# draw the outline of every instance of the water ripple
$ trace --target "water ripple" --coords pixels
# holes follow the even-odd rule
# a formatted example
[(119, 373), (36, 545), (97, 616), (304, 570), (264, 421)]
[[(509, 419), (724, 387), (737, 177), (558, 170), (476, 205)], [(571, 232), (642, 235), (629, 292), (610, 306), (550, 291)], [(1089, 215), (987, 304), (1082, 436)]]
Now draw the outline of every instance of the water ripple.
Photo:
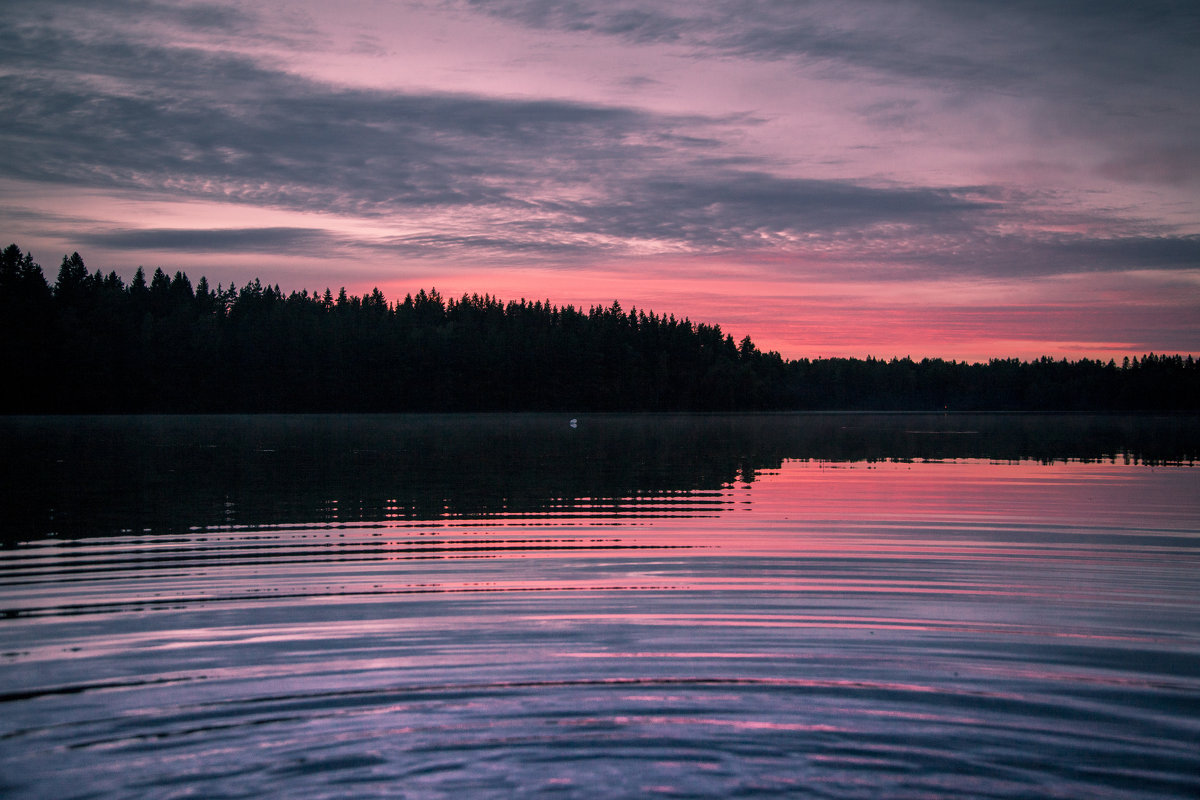
[(279, 797), (546, 798), (628, 797), (1179, 798), (1200, 796), (1200, 470), (1097, 463), (896, 462), (827, 464), (782, 460), (770, 470), (722, 472), (717, 487), (561, 494), (542, 511), (482, 499), (473, 513), (410, 519), (403, 502), (381, 503), (376, 519), (301, 518), (190, 524), (170, 531), (30, 539), (0, 551), (0, 794), (7, 798)]

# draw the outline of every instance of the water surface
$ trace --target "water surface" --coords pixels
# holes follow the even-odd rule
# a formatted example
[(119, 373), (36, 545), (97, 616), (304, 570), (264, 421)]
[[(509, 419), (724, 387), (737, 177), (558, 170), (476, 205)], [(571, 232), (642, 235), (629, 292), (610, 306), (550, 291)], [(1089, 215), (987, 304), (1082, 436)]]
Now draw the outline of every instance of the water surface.
[(1194, 419), (807, 416), (581, 416), (482, 417), (34, 418), (1, 420), (12, 522), (0, 554), (0, 790), (6, 797), (742, 797), (1191, 797), (1200, 794), (1200, 491)]

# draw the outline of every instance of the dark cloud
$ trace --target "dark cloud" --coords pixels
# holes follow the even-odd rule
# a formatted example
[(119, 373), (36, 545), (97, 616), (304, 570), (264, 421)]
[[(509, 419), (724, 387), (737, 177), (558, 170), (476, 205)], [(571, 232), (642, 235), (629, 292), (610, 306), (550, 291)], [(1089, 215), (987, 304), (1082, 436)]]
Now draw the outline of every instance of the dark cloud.
[(507, 262), (515, 258), (525, 261), (532, 259), (543, 261), (548, 257), (553, 258), (552, 264), (571, 265), (584, 255), (590, 259), (601, 253), (621, 251), (625, 248), (596, 242), (573, 241), (560, 235), (545, 235), (545, 231), (527, 231), (515, 227), (510, 230), (475, 234), (427, 233), (394, 237), (383, 241), (362, 245), (366, 248), (404, 256), (408, 258), (459, 256), (464, 254)]
[(762, 172), (696, 169), (693, 173), (648, 175), (614, 188), (607, 202), (567, 207), (570, 216), (582, 221), (574, 227), (583, 233), (588, 226), (606, 233), (632, 239), (685, 242), (699, 250), (750, 249), (787, 247), (787, 237), (815, 234), (835, 235), (879, 225), (961, 227), (962, 216), (985, 216), (995, 205), (973, 193), (921, 188), (876, 188), (847, 182), (786, 178)]
[[(1188, 158), (1200, 133), (1200, 3), (1163, 0), (1136, 3), (1077, 0), (1050, 3), (1028, 0), (1000, 3), (989, 0), (929, 0), (900, 4), (885, 0), (846, 3), (787, 0), (695, 0), (691, 2), (625, 3), (602, 0), (467, 0), (476, 10), (536, 28), (585, 32), (638, 44), (677, 44), (698, 58), (718, 57), (791, 62), (822, 75), (901, 87), (933, 88), (941, 93), (947, 105), (977, 106), (999, 96), (1025, 105), (1034, 133), (1047, 140), (1066, 138), (1099, 145), (1109, 152), (1095, 163), (1096, 174), (1126, 182), (1175, 185), (1200, 182), (1200, 160)], [(873, 124), (893, 127), (911, 122), (907, 116), (869, 107), (863, 112)], [(1160, 169), (1166, 163), (1183, 169)], [(1146, 153), (1170, 156), (1147, 158)]]
[[(557, 260), (645, 252), (776, 253), (945, 274), (1035, 275), (1079, 269), (1196, 268), (1196, 241), (1190, 237), (1089, 240), (994, 231), (1027, 228), (1036, 219), (1021, 198), (992, 187), (924, 187), (795, 177), (774, 172), (764, 159), (741, 155), (724, 144), (740, 129), (758, 122), (751, 117), (705, 118), (565, 101), (372, 91), (319, 84), (227, 52), (148, 44), (118, 26), (86, 33), (42, 23), (32, 11), (0, 34), (0, 178), (165, 197), (226, 201), (305, 211), (411, 220), (415, 233), (354, 245), (316, 228), (118, 230), (75, 237), (83, 244), (129, 249), (198, 252), (295, 252), (338, 247), (380, 248), (409, 254), (461, 252)], [(988, 67), (987, 47), (978, 55), (936, 37), (928, 54), (912, 30), (853, 25), (862, 9), (825, 17), (826, 5), (781, 3), (667, 5), (645, 9), (580, 2), (484, 3), (488, 10), (534, 25), (586, 31), (641, 42), (672, 42), (755, 58), (813, 58), (903, 75), (1001, 86), (1037, 65), (1014, 65), (1010, 71)], [(181, 26), (237, 31), (250, 25), (250, 19), (216, 5), (175, 6), (126, 0), (111, 7)], [(917, 112), (912, 104), (897, 100), (864, 109), (881, 125), (902, 126)], [(954, 7), (929, 3), (936, 19), (958, 20)], [(1165, 149), (1176, 160), (1191, 151)]]
[(761, 60), (800, 59), (864, 68), (898, 77), (969, 84), (972, 88), (1002, 88), (1032, 82), (1053, 84), (1057, 76), (1046, 71), (1049, 66), (1127, 81), (1180, 70), (1179, 56), (1196, 63), (1195, 42), (1200, 32), (1200, 9), (1195, 3), (1154, 0), (1141, 3), (1076, 1), (1049, 3), (1019, 0), (998, 6), (991, 0), (926, 0), (904, 4), (881, 0), (850, 3), (795, 0), (699, 0), (651, 3), (599, 0), (465, 0), (471, 8), (535, 28), (585, 32), (618, 37), (637, 43), (683, 43), (699, 52), (720, 53)]
[[(1031, 231), (997, 233), (1021, 211), (1001, 202), (995, 191), (982, 186), (957, 190), (866, 187), (843, 182), (789, 179), (763, 173), (720, 172), (693, 176), (646, 176), (613, 189), (602, 202), (544, 202), (541, 209), (558, 214), (554, 225), (538, 220), (509, 222), (485, 234), (432, 233), (393, 239), (385, 247), (410, 256), (463, 251), (496, 256), (594, 259), (599, 253), (623, 254), (636, 244), (683, 248), (693, 253), (728, 254), (746, 262), (759, 261), (775, 271), (819, 270), (813, 277), (864, 281), (946, 277), (1031, 278), (1064, 273), (1119, 272), (1148, 269), (1185, 272), (1200, 269), (1200, 237), (1182, 235), (1075, 236)], [(1080, 217), (1072, 221), (1104, 222)]]
[[(758, 60), (794, 59), (866, 68), (897, 77), (1007, 84), (1028, 73), (1028, 67), (995, 64), (965, 42), (945, 47), (937, 27), (918, 28), (922, 14), (887, 3), (830, 4), (779, 0), (702, 0), (690, 3), (616, 3), (605, 0), (468, 0), (470, 7), (535, 28), (582, 32), (618, 37), (638, 44), (680, 43), (701, 55), (723, 54)], [(975, 15), (986, 16), (984, 9), (976, 6)], [(958, 16), (944, 11), (939, 17)]]
[(755, 252), (803, 254), (807, 248), (860, 244), (865, 230), (883, 228), (875, 234), (890, 239), (901, 229), (911, 232), (970, 230), (973, 215), (983, 222), (996, 205), (980, 190), (953, 191), (915, 188), (873, 188), (844, 182), (790, 179), (763, 173), (697, 169), (692, 172), (628, 175), (606, 186), (602, 197), (576, 201), (548, 198), (537, 202), (538, 217), (508, 221), (486, 234), (435, 234), (398, 238), (394, 244), (406, 250), (418, 247), (449, 248), (485, 251), (492, 254), (596, 257), (600, 253), (627, 254), (640, 248), (682, 250), (700, 254), (732, 253), (742, 258)]
[(227, 3), (194, 2), (159, 2), (155, 0), (54, 0), (5, 0), (7, 29), (49, 28), (78, 30), (88, 35), (103, 35), (108, 28), (119, 27), (131, 34), (157, 26), (174, 32), (226, 36), (252, 35), (258, 23), (257, 15)]
[(856, 278), (867, 280), (899, 275), (906, 269), (913, 271), (914, 275), (1007, 278), (1033, 278), (1050, 275), (1090, 273), (1117, 273), (1153, 270), (1182, 273), (1200, 270), (1200, 237), (1187, 235), (1114, 237), (1050, 234), (1033, 232), (997, 234), (981, 230), (965, 230), (955, 234), (920, 238), (911, 242), (903, 239), (859, 242), (854, 249), (854, 258), (869, 265)]
[(1081, 264), (1109, 270), (1116, 268), (1135, 269), (1163, 269), (1167, 270), (1190, 269), (1200, 269), (1200, 235), (1180, 236), (1154, 236), (1106, 238), (1066, 237), (1053, 242), (1051, 246)]
[(264, 228), (188, 229), (170, 228), (128, 229), (80, 234), (76, 236), (82, 245), (128, 250), (163, 251), (191, 253), (267, 252), (272, 253), (303, 253), (326, 252), (343, 244), (338, 237), (324, 230), (312, 228), (270, 227)]
[[(119, 41), (102, 46), (46, 33), (25, 35), (0, 60), (39, 50), (72, 54), (69, 65), (52, 56), (36, 74), (12, 73), (0, 79), (0, 114), (8, 121), (0, 139), (10, 157), (0, 164), (0, 174), (23, 180), (361, 215), (492, 208), (510, 221), (483, 231), (452, 231), (403, 239), (407, 243), (559, 254), (604, 246), (601, 239), (638, 240), (705, 250), (755, 247), (791, 234), (838, 230), (882, 223), (957, 225), (959, 216), (986, 213), (995, 205), (975, 193), (916, 188), (872, 188), (848, 182), (800, 180), (742, 168), (749, 161), (719, 154), (722, 126), (747, 124), (747, 119), (714, 120), (560, 101), (531, 101), (455, 95), (385, 93), (325, 86), (277, 72), (240, 57)], [(197, 246), (182, 232), (151, 231), (144, 240), (124, 231), (109, 239), (142, 248), (150, 240)]]
[[(551, 101), (511, 101), (462, 96), (390, 94), (327, 88), (264, 69), (244, 59), (126, 45), (108, 49), (92, 63), (91, 82), (51, 72), (0, 77), (0, 112), (8, 123), (0, 135), (9, 156), (0, 166), (8, 177), (97, 187), (131, 189), (340, 212), (376, 213), (408, 206), (522, 204), (520, 184), (581, 179), (586, 169), (600, 170), (606, 162), (633, 157), (650, 158), (671, 144), (670, 122), (627, 110)], [(115, 78), (130, 82), (104, 88), (104, 82)], [(641, 144), (625, 141), (636, 134)]]

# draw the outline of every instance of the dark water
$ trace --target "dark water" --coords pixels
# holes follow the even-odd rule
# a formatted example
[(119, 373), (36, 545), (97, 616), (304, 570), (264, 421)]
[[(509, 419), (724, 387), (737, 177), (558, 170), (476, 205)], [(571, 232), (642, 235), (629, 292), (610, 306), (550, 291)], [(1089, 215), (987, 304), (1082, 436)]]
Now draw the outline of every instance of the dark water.
[(1195, 418), (820, 416), (724, 417), (582, 416), (574, 429), (561, 416), (0, 419), (6, 514), (0, 564), (0, 796), (17, 798), (150, 797), (1200, 797), (1200, 476)]

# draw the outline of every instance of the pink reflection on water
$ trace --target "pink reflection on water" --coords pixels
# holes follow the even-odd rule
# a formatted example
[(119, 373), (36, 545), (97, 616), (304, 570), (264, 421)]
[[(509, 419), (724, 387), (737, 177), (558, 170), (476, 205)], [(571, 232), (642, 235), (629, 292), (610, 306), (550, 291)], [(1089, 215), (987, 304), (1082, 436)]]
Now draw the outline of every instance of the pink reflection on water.
[[(1200, 516), (1200, 470), (1187, 467), (1149, 467), (1107, 463), (1058, 462), (1053, 463), (960, 460), (874, 463), (784, 462), (779, 469), (760, 473), (754, 482), (732, 484), (727, 491), (738, 502), (717, 519), (653, 520), (655, 533), (673, 532), (692, 545), (716, 546), (724, 552), (889, 557), (1043, 559), (1048, 557), (1108, 559), (1128, 559), (1128, 547), (1082, 551), (1071, 541), (1071, 532), (1117, 531), (1123, 536), (1170, 531), (1193, 531)], [(1046, 526), (1054, 526), (1055, 536), (1038, 536)]]
[[(1138, 517), (1178, 517), (1179, 482), (1200, 488), (1200, 472), (1190, 468), (1136, 467), (1107, 463), (1056, 462), (1052, 463), (957, 460), (904, 462), (842, 463), (787, 461), (779, 470), (765, 474), (751, 486), (750, 498), (758, 515), (768, 512), (786, 519), (919, 520), (949, 518), (955, 521), (1039, 522), (1068, 519), (1083, 523), (1126, 510), (1136, 509)], [(1166, 472), (1177, 478), (1169, 482), (1141, 480), (1144, 475)], [(1200, 507), (1200, 502), (1193, 501), (1193, 511)]]
[(599, 725), (618, 725), (623, 726), (644, 725), (689, 727), (693, 726), (718, 727), (746, 731), (781, 731), (837, 733), (849, 731), (846, 727), (820, 723), (801, 723), (730, 718), (728, 719), (687, 716), (643, 715), (620, 715), (608, 717), (586, 717), (556, 721), (556, 725), (567, 727), (591, 727)]
[[(695, 595), (738, 597), (748, 592), (880, 604), (891, 594), (908, 602), (909, 617), (885, 617), (875, 613), (779, 617), (708, 614), (702, 618), (653, 616), (645, 624), (955, 631), (1048, 636), (1052, 626), (998, 628), (985, 619), (955, 619), (946, 609), (960, 599), (1005, 599), (1033, 604), (1178, 603), (1179, 592), (1142, 577), (1164, 560), (1195, 562), (1197, 549), (1190, 544), (1200, 518), (1200, 469), (1072, 462), (1052, 463), (959, 460), (867, 463), (786, 462), (747, 481), (697, 493), (693, 508), (686, 493), (672, 495), (669, 512), (614, 516), (620, 501), (587, 500), (596, 506), (562, 518), (394, 522), (361, 527), (282, 526), (258, 531), (214, 531), (183, 537), (49, 544), (14, 553), (22, 579), (3, 591), (4, 607), (26, 617), (156, 610), (215, 603), (229, 609), (284, 605), (390, 603), (407, 598), (504, 597), (562, 594), (576, 611), (588, 597)], [(1121, 634), (1077, 628), (1052, 635), (1107, 639)], [(562, 614), (539, 617), (540, 624), (586, 622), (591, 616)], [(632, 622), (631, 615), (597, 618)], [(647, 495), (645, 508), (660, 505)]]

